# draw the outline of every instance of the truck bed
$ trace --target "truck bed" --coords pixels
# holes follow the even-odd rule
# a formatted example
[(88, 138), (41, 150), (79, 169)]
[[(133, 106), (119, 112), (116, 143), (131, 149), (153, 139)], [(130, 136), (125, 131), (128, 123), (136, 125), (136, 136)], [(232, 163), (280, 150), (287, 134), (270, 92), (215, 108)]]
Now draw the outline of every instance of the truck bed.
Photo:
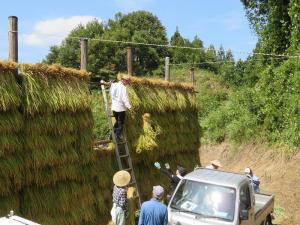
[(271, 213), (274, 206), (274, 197), (275, 196), (264, 193), (259, 193), (255, 194), (255, 206), (254, 210), (255, 216), (255, 221), (262, 221)]

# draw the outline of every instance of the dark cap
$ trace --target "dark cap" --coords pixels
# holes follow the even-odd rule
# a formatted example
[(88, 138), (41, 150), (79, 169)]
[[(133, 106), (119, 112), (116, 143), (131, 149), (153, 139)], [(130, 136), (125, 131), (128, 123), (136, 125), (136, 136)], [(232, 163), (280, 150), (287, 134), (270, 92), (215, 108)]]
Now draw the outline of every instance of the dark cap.
[(181, 166), (177, 166), (177, 170), (178, 170), (181, 176), (185, 176), (187, 173), (186, 169), (185, 168)]

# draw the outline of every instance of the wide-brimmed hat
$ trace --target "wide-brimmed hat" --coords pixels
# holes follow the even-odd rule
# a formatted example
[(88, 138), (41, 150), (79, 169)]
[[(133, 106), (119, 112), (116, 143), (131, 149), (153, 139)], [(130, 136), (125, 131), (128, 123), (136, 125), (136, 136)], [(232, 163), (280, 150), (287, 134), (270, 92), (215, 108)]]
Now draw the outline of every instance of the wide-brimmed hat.
[(131, 179), (131, 177), (129, 173), (130, 172), (124, 171), (126, 170), (122, 170), (117, 172), (116, 172), (113, 177), (113, 182), (116, 186), (120, 187), (124, 187), (124, 186), (128, 185)]
[(222, 166), (219, 160), (214, 160), (210, 161), (211, 165), (217, 166), (218, 167), (222, 167)]

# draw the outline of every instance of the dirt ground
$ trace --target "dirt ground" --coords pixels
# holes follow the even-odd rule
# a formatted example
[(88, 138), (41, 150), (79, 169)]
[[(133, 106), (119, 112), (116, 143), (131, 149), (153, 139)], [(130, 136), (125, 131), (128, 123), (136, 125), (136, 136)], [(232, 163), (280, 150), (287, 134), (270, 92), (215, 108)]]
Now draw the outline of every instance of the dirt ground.
[(245, 167), (251, 167), (255, 175), (259, 176), (261, 181), (261, 189), (269, 193), (273, 193), (275, 196), (275, 210), (276, 218), (273, 222), (274, 224), (287, 225), (300, 225), (300, 151), (293, 156), (289, 157), (283, 155), (274, 150), (269, 149), (259, 144), (253, 144), (245, 146), (238, 150), (237, 148), (225, 143), (212, 146), (205, 145), (200, 148), (200, 154), (201, 164), (204, 166), (208, 164), (210, 160), (217, 159), (222, 162), (223, 168), (221, 169), (243, 173)]

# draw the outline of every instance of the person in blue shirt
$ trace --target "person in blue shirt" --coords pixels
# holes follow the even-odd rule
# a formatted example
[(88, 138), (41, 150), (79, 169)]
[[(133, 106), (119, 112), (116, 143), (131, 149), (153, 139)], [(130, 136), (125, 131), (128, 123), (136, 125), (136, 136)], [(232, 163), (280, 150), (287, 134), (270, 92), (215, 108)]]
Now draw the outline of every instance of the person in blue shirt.
[(153, 188), (153, 192), (152, 199), (143, 203), (141, 209), (138, 225), (168, 225), (168, 213), (166, 205), (165, 205), (160, 202), (162, 199), (164, 194), (164, 190), (163, 187), (159, 186), (154, 186)]

